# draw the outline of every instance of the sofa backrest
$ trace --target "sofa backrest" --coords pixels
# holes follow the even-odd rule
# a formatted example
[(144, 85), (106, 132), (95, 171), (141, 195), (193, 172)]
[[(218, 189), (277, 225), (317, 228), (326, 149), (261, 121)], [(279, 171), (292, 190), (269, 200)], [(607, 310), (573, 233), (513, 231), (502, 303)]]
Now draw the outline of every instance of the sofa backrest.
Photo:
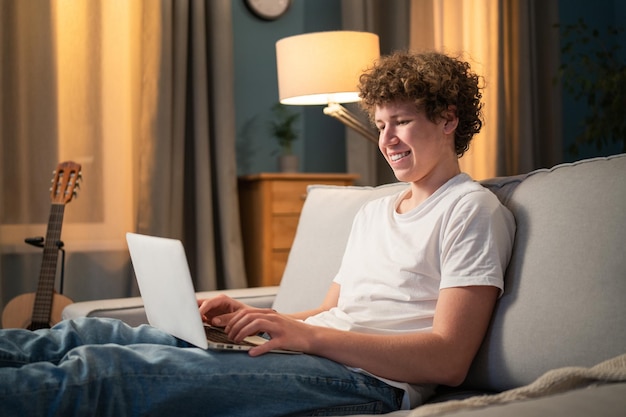
[[(505, 291), (499, 302), (486, 338), (474, 362), (464, 386), (468, 388), (499, 391), (527, 384), (549, 370), (565, 366), (589, 366), (626, 352), (626, 154), (606, 158), (598, 158), (560, 165), (549, 170), (538, 170), (528, 175), (514, 188), (506, 186), (507, 191), (499, 196), (516, 217), (517, 229), (512, 258), (505, 275)], [(498, 195), (498, 189), (486, 184)], [(512, 179), (500, 179), (505, 184)]]

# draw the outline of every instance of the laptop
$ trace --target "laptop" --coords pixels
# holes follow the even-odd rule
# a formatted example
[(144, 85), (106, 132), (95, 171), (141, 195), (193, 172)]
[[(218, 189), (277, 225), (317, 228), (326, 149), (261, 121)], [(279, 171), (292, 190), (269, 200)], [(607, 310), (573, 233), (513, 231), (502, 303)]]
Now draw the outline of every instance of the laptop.
[[(132, 263), (148, 321), (153, 326), (159, 329), (200, 348), (233, 351), (249, 351), (252, 347), (268, 342), (266, 338), (259, 336), (248, 337), (241, 343), (230, 342), (222, 330), (204, 323), (201, 318), (186, 255), (181, 241), (173, 239), (131, 233), (127, 233), (126, 237)], [(272, 350), (277, 353), (299, 353), (285, 350)]]

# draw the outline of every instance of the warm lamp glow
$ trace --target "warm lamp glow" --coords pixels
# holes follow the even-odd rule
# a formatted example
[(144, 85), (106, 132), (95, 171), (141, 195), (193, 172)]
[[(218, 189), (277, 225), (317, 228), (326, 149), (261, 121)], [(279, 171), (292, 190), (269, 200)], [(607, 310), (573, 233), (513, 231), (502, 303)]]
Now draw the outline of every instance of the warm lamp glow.
[(359, 100), (357, 87), (359, 76), (379, 58), (379, 37), (373, 33), (346, 31), (334, 31), (298, 35), (279, 40), (276, 45), (279, 97), (281, 103), (296, 105), (324, 105), (332, 102), (339, 103), (355, 102)]
[(328, 105), (323, 113), (336, 118), (357, 131), (373, 142), (377, 142), (377, 136), (346, 109), (338, 104), (360, 101), (357, 88), (360, 75), (371, 66), (380, 56), (378, 36), (372, 33), (348, 31), (333, 31), (304, 34), (281, 39), (276, 44), (279, 97), (280, 103), (288, 105)]

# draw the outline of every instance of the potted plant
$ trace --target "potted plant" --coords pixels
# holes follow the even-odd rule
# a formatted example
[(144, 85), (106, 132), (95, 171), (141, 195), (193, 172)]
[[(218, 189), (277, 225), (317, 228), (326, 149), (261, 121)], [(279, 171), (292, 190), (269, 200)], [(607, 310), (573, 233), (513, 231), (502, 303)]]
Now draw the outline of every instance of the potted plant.
[[(582, 121), (583, 130), (568, 151), (577, 156), (580, 145), (594, 145), (599, 150), (613, 142), (621, 145), (621, 151), (626, 153), (626, 119), (623, 114), (626, 103), (626, 65), (618, 36), (624, 33), (624, 27), (608, 27), (604, 37), (600, 31), (589, 26), (581, 19), (576, 23), (563, 26), (563, 38), (565, 42), (562, 46), (561, 51), (566, 60), (561, 64), (558, 76), (563, 82), (563, 87), (577, 100), (586, 102), (591, 112)], [(614, 43), (607, 42), (613, 36)]]
[(298, 134), (294, 125), (300, 117), (300, 113), (292, 112), (284, 105), (277, 103), (272, 108), (272, 112), (274, 117), (270, 124), (270, 133), (276, 138), (280, 148), (279, 163), (279, 170), (282, 172), (298, 172), (298, 157), (293, 152), (293, 142), (298, 139)]

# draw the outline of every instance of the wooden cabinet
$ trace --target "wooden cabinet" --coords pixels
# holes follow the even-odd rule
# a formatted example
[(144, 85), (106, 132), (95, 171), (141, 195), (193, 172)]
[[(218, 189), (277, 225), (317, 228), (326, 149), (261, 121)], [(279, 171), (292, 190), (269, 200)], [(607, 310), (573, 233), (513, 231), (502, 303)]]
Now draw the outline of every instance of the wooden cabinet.
[(239, 198), (245, 262), (249, 287), (279, 285), (283, 274), (289, 251), (293, 242), (300, 214), (306, 195), (307, 187), (312, 184), (345, 185), (352, 185), (359, 175), (347, 174), (274, 173), (260, 173), (239, 178)]

